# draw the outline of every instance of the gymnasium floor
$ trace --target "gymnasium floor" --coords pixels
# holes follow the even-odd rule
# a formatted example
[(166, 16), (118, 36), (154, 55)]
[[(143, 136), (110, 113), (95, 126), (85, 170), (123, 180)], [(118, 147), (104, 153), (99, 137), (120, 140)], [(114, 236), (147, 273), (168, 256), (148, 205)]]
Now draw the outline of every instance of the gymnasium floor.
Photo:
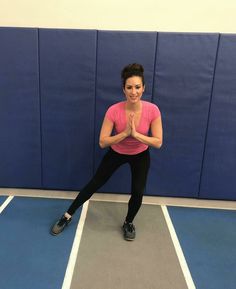
[(236, 289), (236, 202), (199, 200), (175, 198), (144, 197), (143, 205), (135, 220), (137, 235), (135, 242), (124, 242), (121, 231), (121, 226), (126, 212), (128, 195), (97, 194), (76, 213), (71, 224), (63, 234), (55, 237), (50, 235), (49, 231), (52, 224), (66, 209), (76, 194), (71, 192), (9, 189), (0, 189), (0, 289), (107, 289), (183, 289), (187, 288), (210, 289)]

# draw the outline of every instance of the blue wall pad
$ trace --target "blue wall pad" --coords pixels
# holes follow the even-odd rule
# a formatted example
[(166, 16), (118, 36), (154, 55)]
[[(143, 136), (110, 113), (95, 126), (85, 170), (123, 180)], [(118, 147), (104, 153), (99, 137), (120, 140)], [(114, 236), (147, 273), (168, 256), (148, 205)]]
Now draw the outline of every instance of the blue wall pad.
[(37, 29), (0, 28), (0, 102), (0, 130), (1, 134), (0, 143), (0, 157), (1, 161), (0, 170), (0, 187), (33, 187), (37, 188), (41, 186), (41, 161), (40, 128), (39, 98), (38, 83), (38, 34)]
[(236, 35), (221, 34), (220, 40), (217, 65), (216, 68), (214, 85), (211, 108), (205, 154), (200, 192), (200, 198), (229, 199), (236, 200), (236, 176), (235, 178), (236, 167), (236, 99)]
[[(234, 52), (236, 47), (236, 34), (140, 32), (120, 31), (105, 31), (70, 29), (0, 28), (0, 129), (1, 133), (0, 146), (0, 187), (9, 187), (72, 190), (80, 190), (91, 178), (106, 151), (101, 149), (98, 144), (100, 130), (105, 112), (111, 104), (124, 100), (120, 75), (121, 70), (127, 63), (138, 62), (144, 64), (146, 80), (146, 90), (142, 99), (154, 102), (159, 106), (162, 113), (164, 133), (164, 141), (161, 150), (151, 149), (151, 167), (145, 194), (150, 195), (236, 200), (236, 162), (235, 157), (236, 138), (235, 98), (236, 90), (236, 56)], [(101, 192), (130, 193), (130, 172), (127, 164), (118, 170), (110, 180), (100, 190)]]
[(236, 211), (223, 210), (203, 209), (168, 207), (168, 210), (174, 226), (194, 282), (197, 289), (220, 289), (224, 288), (231, 289), (235, 289), (236, 279), (235, 269), (236, 267), (236, 249), (235, 245), (236, 241)]
[(97, 32), (92, 30), (74, 30), (40, 29), (39, 33), (40, 45), (40, 67), (42, 118), (42, 146), (43, 188), (50, 188), (71, 189), (78, 190), (91, 177), (93, 169), (94, 124), (95, 94), (96, 43)]
[[(145, 70), (146, 88), (143, 98), (145, 100), (151, 100), (152, 96), (154, 66), (155, 60), (156, 42), (157, 32), (137, 32), (99, 31), (98, 34), (97, 70), (96, 100), (95, 147), (95, 168), (97, 167), (106, 150), (100, 150), (98, 143), (100, 130), (105, 112), (109, 106), (117, 102), (125, 100), (123, 93), (121, 79), (121, 71), (125, 65), (136, 62), (142, 64)], [(130, 193), (130, 175), (128, 165), (120, 168), (100, 190), (104, 192), (126, 192)]]
[(200, 177), (209, 109), (216, 56), (218, 38), (217, 34), (168, 33), (159, 33), (157, 49), (154, 90), (154, 102), (160, 107), (162, 114), (164, 134), (163, 146), (160, 151), (152, 150), (152, 160), (151, 171), (147, 188), (147, 193), (152, 195), (198, 197)]
[(13, 289), (17, 288), (32, 289), (32, 288), (39, 289), (61, 289), (72, 246), (80, 212), (80, 209), (71, 223), (63, 235), (55, 237), (49, 234), (49, 229), (52, 224), (65, 210), (72, 201), (66, 200), (58, 200), (34, 198), (17, 198), (15, 197), (1, 215), (0, 220), (1, 233), (0, 236), (0, 264), (1, 270), (0, 289)]

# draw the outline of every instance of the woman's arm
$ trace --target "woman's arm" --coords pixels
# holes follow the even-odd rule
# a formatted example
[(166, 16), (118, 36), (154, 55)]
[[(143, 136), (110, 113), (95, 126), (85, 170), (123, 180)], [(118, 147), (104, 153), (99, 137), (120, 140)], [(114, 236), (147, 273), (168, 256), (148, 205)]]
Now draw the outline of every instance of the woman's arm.
[(104, 119), (100, 133), (99, 144), (101, 148), (104, 148), (112, 145), (118, 143), (127, 137), (131, 134), (131, 123), (127, 123), (126, 129), (122, 132), (113, 136), (111, 136), (111, 135), (113, 128), (114, 125), (112, 121), (105, 117)]
[(163, 133), (161, 116), (151, 122), (151, 136), (148, 136), (138, 133), (136, 130), (134, 122), (134, 117), (132, 120), (132, 130), (131, 135), (136, 139), (145, 144), (156, 148), (160, 148), (162, 145), (163, 137)]

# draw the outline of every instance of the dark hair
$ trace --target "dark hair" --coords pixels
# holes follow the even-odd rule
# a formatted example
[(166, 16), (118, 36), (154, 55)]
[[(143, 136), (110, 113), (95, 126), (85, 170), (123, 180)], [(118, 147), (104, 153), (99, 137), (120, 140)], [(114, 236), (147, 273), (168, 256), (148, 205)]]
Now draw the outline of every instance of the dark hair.
[(144, 79), (144, 69), (142, 65), (141, 64), (133, 63), (134, 64), (130, 64), (124, 67), (121, 73), (121, 77), (123, 82), (123, 87), (125, 87), (126, 80), (131, 77), (133, 76), (137, 76), (141, 77), (143, 85), (145, 84)]

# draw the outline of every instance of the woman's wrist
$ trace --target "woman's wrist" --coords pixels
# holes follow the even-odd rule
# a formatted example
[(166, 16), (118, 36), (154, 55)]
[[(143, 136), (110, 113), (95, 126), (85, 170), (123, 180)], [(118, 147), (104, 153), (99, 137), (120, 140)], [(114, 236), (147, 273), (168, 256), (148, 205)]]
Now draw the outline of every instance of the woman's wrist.
[(140, 134), (136, 131), (134, 132), (133, 130), (131, 136), (136, 139), (137, 139)]
[(122, 132), (122, 133), (124, 137), (125, 138), (129, 136), (131, 134), (129, 132), (125, 130), (125, 131)]

